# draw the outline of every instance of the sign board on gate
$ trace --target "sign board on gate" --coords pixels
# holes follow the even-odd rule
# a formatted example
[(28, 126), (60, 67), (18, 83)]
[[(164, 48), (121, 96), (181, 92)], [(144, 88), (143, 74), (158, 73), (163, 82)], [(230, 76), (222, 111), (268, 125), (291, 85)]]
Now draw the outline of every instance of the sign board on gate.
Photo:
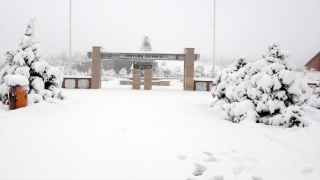
[[(186, 57), (186, 55), (184, 54), (179, 54), (161, 53), (132, 53), (114, 52), (101, 52), (101, 59), (122, 59), (141, 60), (147, 60), (145, 61), (152, 60), (173, 60), (184, 61)], [(195, 58), (193, 59), (197, 60), (200, 58), (200, 54), (195, 54), (194, 56)], [(90, 59), (92, 55), (92, 52), (88, 52), (87, 54)]]

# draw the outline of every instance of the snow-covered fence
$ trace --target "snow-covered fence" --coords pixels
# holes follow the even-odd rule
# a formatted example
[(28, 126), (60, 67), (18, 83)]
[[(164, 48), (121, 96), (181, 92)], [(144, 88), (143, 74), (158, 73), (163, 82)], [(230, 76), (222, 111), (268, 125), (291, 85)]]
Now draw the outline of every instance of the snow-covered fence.
[[(155, 80), (157, 81), (152, 81), (152, 85), (159, 86), (170, 86), (170, 81), (166, 80)], [(132, 80), (120, 80), (120, 85), (132, 85)], [(142, 81), (141, 80), (140, 85), (144, 85), (144, 81)]]
[(194, 82), (194, 90), (197, 91), (211, 91), (212, 87), (216, 86), (215, 85), (214, 83), (213, 85), (213, 79), (209, 78), (211, 79), (207, 78), (209, 79), (203, 78), (199, 79), (195, 79)]
[(309, 85), (307, 86), (313, 89), (313, 92), (311, 93), (315, 94), (315, 89), (319, 87), (320, 87), (320, 82), (318, 81), (310, 81), (306, 83)]
[(91, 77), (79, 76), (75, 77), (64, 77), (63, 80), (62, 84), (62, 88), (75, 89), (91, 89)]

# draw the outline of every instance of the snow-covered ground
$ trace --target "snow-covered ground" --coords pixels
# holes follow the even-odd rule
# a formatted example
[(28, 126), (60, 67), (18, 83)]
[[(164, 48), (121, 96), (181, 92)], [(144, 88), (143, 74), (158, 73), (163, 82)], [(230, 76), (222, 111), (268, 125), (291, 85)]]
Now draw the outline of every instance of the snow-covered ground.
[(207, 179), (215, 180), (222, 179), (267, 180), (272, 179), (291, 180), (295, 179), (300, 180), (320, 179), (320, 129), (319, 125), (320, 117), (320, 111), (310, 109), (313, 119), (317, 121), (316, 125), (305, 128), (287, 128), (270, 126), (245, 122), (234, 124), (221, 118), (209, 105), (212, 100), (210, 92), (206, 91), (183, 91), (181, 83), (172, 81), (170, 87), (164, 86), (153, 86), (151, 91), (143, 90), (132, 90), (130, 86), (120, 86), (118, 80), (103, 82), (101, 89), (81, 90), (64, 89), (64, 94), (69, 98), (64, 101), (57, 100), (53, 103), (44, 102), (30, 105), (25, 108), (9, 111), (7, 106), (0, 105), (0, 132), (1, 136), (0, 163), (0, 179), (153, 179)]

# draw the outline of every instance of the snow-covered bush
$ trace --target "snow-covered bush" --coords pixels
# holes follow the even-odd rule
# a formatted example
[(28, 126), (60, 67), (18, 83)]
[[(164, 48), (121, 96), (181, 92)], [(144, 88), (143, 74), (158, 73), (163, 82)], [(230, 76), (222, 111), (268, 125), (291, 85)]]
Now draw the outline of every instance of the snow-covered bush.
[[(239, 122), (244, 119), (250, 119), (262, 123), (273, 125), (283, 125), (287, 124), (290, 128), (292, 124), (297, 125), (301, 123), (306, 126), (295, 113), (288, 113), (295, 116), (291, 118), (286, 118), (290, 115), (282, 115), (286, 112), (296, 112), (295, 108), (298, 108), (307, 102), (311, 94), (311, 90), (307, 85), (306, 81), (296, 76), (296, 75), (293, 71), (296, 66), (285, 59), (291, 55), (289, 53), (281, 49), (278, 44), (273, 43), (269, 45), (268, 51), (269, 52), (262, 56), (262, 59), (254, 63), (246, 63), (245, 57), (241, 57), (231, 65), (217, 73), (217, 77), (213, 81), (218, 85), (210, 91), (215, 99), (214, 105), (222, 106), (221, 110), (226, 111), (227, 119), (233, 122)], [(282, 118), (281, 123), (275, 123), (275, 118), (278, 118), (277, 122), (281, 120), (280, 115)], [(221, 101), (225, 103), (217, 103), (217, 101)], [(246, 106), (245, 110), (242, 109)]]
[(102, 73), (102, 79), (106, 81), (111, 80), (113, 80), (116, 76), (116, 74), (114, 70), (113, 69), (109, 70), (104, 70), (103, 68)]
[(268, 124), (276, 126), (284, 126), (289, 127), (289, 128), (294, 126), (301, 127), (307, 127), (310, 123), (310, 121), (306, 114), (300, 107), (296, 106), (291, 106), (287, 108), (286, 107), (282, 113), (274, 116), (268, 119), (264, 118), (261, 118), (261, 121), (265, 121), (267, 125)]
[(120, 77), (127, 77), (128, 76), (126, 68), (122, 68), (119, 72)]
[(319, 87), (315, 89), (315, 95), (312, 95), (309, 100), (308, 103), (308, 105), (315, 108), (320, 109), (320, 87)]
[(165, 75), (162, 69), (160, 67), (159, 69), (159, 77), (164, 77)]
[(27, 25), (27, 29), (23, 37), (19, 41), (19, 45), (15, 51), (8, 50), (4, 51), (5, 61), (5, 66), (0, 72), (0, 99), (4, 104), (8, 104), (8, 88), (4, 82), (4, 78), (8, 75), (12, 75), (19, 74), (24, 76), (28, 78), (29, 82), (29, 89), (28, 94), (37, 94), (41, 95), (45, 99), (50, 98), (54, 98), (63, 99), (64, 97), (61, 91), (61, 86), (63, 79), (63, 73), (61, 69), (56, 67), (50, 66), (42, 58), (42, 50), (38, 41), (34, 37), (35, 18), (30, 21)]
[(180, 78), (183, 73), (182, 72), (181, 68), (179, 66), (175, 66), (177, 67), (174, 67), (173, 71), (171, 71), (171, 77)]
[(194, 75), (196, 78), (203, 77), (205, 76), (204, 67), (204, 66), (199, 63), (198, 63), (194, 70)]

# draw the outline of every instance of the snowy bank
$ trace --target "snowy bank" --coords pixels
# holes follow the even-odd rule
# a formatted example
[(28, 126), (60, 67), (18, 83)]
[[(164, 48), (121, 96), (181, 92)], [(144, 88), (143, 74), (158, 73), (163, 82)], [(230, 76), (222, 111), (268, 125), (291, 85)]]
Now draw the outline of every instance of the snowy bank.
[[(182, 83), (175, 81), (171, 81), (171, 86), (154, 86), (151, 91), (141, 90), (134, 90), (129, 86), (120, 86), (118, 80), (102, 82), (102, 89), (64, 89), (68, 100), (60, 101), (59, 105), (45, 101), (12, 111), (7, 110), (7, 106), (0, 105), (0, 130), (1, 136), (0, 165), (1, 169), (0, 174), (1, 179), (143, 179), (179, 179), (183, 180), (190, 179), (205, 180), (217, 178), (232, 179), (247, 179), (260, 178), (264, 180), (283, 179), (315, 180), (320, 179), (320, 164), (319, 123), (305, 128), (286, 128), (253, 123), (248, 121), (236, 124), (224, 120), (208, 106), (210, 93), (205, 91), (183, 91)], [(314, 119), (320, 119), (319, 109), (310, 109), (305, 112), (314, 114)]]

